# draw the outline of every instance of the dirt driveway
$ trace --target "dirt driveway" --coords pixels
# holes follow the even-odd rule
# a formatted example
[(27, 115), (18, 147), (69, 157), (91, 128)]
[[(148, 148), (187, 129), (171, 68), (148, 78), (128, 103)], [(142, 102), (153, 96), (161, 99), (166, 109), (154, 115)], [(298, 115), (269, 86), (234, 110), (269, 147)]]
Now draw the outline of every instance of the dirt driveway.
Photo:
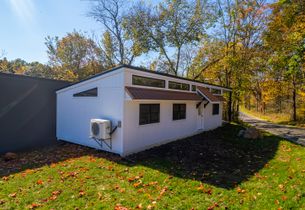
[(278, 136), (282, 137), (286, 139), (297, 143), (305, 146), (305, 128), (301, 128), (290, 126), (277, 124), (268, 122), (261, 119), (250, 116), (244, 113), (240, 113), (240, 119), (246, 123), (250, 124), (251, 126), (255, 126), (257, 129), (264, 130)]

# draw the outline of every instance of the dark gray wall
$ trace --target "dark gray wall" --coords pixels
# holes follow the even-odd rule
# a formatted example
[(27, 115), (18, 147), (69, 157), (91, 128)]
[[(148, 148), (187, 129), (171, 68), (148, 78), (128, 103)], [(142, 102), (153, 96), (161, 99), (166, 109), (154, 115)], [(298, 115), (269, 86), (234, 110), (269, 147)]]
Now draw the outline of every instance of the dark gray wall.
[(56, 143), (56, 90), (69, 84), (68, 82), (30, 77), (26, 76), (0, 73), (0, 154), (9, 151), (15, 152), (23, 150), (32, 149)]

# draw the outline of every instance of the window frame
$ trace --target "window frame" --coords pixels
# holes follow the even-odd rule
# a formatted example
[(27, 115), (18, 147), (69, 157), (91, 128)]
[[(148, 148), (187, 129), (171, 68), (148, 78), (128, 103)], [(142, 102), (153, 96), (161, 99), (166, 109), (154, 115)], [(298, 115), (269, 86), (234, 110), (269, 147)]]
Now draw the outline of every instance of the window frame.
[[(186, 91), (190, 91), (190, 84), (186, 83), (184, 83), (173, 81), (168, 81), (168, 89), (181, 90)], [(172, 84), (177, 85), (181, 85), (181, 88), (170, 87), (171, 85)], [(189, 87), (187, 89), (183, 89), (183, 87), (182, 89), (183, 85), (187, 85)]]
[[(172, 107), (173, 110), (172, 115), (172, 119), (173, 121), (182, 120), (186, 119), (186, 113), (187, 107), (185, 103), (174, 103)], [(178, 109), (175, 110), (175, 105)]]
[(212, 109), (212, 115), (219, 115), (220, 113), (220, 104), (213, 104)]
[[(151, 124), (160, 123), (160, 104), (156, 103), (152, 103), (154, 104), (139, 104), (139, 125), (146, 125)], [(145, 106), (148, 106), (148, 110), (146, 110), (146, 113), (145, 112), (145, 110), (143, 110)], [(149, 116), (143, 116), (143, 112), (145, 114)], [(145, 117), (148, 119), (143, 120), (143, 117)], [(157, 111), (152, 109), (156, 108), (157, 106)], [(153, 115), (153, 114), (158, 114), (154, 116)], [(157, 119), (154, 119), (155, 118)]]
[(213, 88), (212, 87), (210, 92), (213, 94), (217, 95), (221, 95), (221, 89)]
[(92, 98), (98, 97), (98, 92), (99, 92), (97, 87), (93, 88), (92, 88), (79, 92), (73, 94), (73, 97), (79, 98), (80, 97), (94, 97)]
[[(132, 85), (143, 86), (149, 87), (160, 88), (165, 88), (166, 84), (166, 81), (165, 80), (151, 77), (147, 77), (138, 75), (132, 75)], [(162, 82), (162, 87), (160, 86), (156, 86), (148, 84), (135, 84), (135, 77), (137, 77), (141, 79), (145, 79), (158, 81)]]
[(196, 85), (192, 85), (191, 87), (191, 91), (195, 92), (197, 89)]

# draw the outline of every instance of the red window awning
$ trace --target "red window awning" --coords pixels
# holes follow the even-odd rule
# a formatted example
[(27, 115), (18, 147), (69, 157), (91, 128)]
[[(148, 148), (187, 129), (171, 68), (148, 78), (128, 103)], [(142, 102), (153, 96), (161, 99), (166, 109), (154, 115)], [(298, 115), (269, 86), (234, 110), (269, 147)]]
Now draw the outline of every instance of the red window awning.
[(137, 100), (184, 100), (201, 101), (202, 97), (195, 93), (191, 92), (176, 91), (166, 90), (160, 90), (147, 88), (129, 87), (125, 87), (126, 90), (132, 99)]

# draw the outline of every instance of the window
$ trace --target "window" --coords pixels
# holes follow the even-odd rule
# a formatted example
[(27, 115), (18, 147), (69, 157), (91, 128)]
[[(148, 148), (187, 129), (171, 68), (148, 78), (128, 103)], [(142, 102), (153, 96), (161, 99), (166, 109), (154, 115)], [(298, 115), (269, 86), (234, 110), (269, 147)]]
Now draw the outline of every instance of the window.
[(168, 85), (170, 90), (171, 89), (186, 90), (190, 90), (190, 86), (189, 84), (181, 83), (171, 81), (170, 80)]
[(73, 94), (73, 97), (97, 97), (98, 93), (98, 92), (97, 88), (93, 88), (91, 89), (77, 93)]
[(140, 104), (140, 108), (139, 123), (141, 125), (149, 124), (154, 123), (158, 123), (160, 120), (160, 104)]
[(186, 104), (173, 104), (173, 120), (175, 120), (186, 119)]
[(211, 93), (214, 94), (219, 94), (220, 95), (221, 94), (221, 90), (219, 89), (211, 89)]
[(192, 85), (192, 91), (196, 91), (196, 85)]
[(218, 115), (219, 113), (219, 104), (213, 104), (213, 113), (212, 111), (213, 115)]
[(163, 80), (152, 78), (145, 77), (134, 75), (132, 77), (132, 83), (133, 85), (148, 86), (152, 87), (165, 88), (165, 80)]

